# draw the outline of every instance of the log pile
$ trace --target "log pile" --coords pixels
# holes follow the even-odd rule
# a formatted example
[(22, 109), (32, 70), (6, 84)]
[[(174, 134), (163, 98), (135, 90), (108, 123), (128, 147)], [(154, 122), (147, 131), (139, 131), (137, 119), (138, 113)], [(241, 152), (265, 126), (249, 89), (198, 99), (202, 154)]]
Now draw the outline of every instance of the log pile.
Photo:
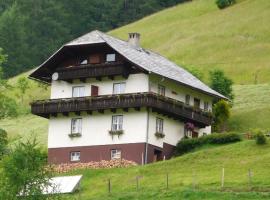
[(93, 169), (112, 168), (125, 168), (130, 166), (134, 166), (138, 165), (134, 162), (123, 159), (114, 159), (116, 160), (112, 160), (106, 161), (108, 160), (103, 160), (99, 162), (95, 162), (81, 163), (80, 162), (76, 163), (70, 163), (54, 165), (51, 166), (52, 170), (57, 173), (64, 173), (69, 172), (74, 170), (83, 169)]

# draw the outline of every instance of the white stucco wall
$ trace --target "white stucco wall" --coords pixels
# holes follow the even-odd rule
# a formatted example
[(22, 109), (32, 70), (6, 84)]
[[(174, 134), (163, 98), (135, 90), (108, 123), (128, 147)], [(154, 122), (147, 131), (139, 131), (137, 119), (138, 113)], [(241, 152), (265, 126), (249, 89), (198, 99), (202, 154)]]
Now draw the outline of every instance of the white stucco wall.
[[(149, 115), (149, 123), (148, 142), (151, 144), (162, 148), (163, 146), (163, 142), (173, 145), (176, 145), (179, 140), (183, 137), (184, 137), (184, 125), (182, 122), (171, 119), (163, 116), (164, 115), (158, 115), (160, 114), (150, 112)], [(164, 138), (158, 138), (155, 136), (156, 130), (156, 118), (158, 117), (162, 119), (163, 119), (163, 129), (165, 136)]]
[[(130, 109), (128, 113), (118, 109), (116, 114), (107, 111), (103, 114), (101, 114), (93, 111), (93, 115), (88, 115), (85, 113), (80, 117), (73, 115), (67, 117), (63, 116), (53, 117), (49, 119), (48, 148), (65, 147), (85, 146), (96, 145), (116, 144), (133, 143), (146, 142), (147, 112), (143, 108), (140, 112)], [(124, 134), (118, 138), (117, 136), (111, 137), (108, 132), (111, 128), (112, 119), (112, 115), (123, 115), (123, 126)], [(71, 138), (67, 135), (71, 133), (71, 119), (74, 118), (82, 118), (82, 136), (77, 138)]]
[[(175, 82), (161, 77), (162, 76), (154, 75), (152, 74), (149, 79), (150, 83), (150, 91), (158, 93), (158, 86), (159, 84), (163, 86), (165, 86), (165, 96), (175, 99), (176, 99), (182, 102), (185, 102), (185, 97), (187, 94), (190, 95), (190, 105), (194, 105), (194, 98), (198, 98), (201, 100), (200, 103), (200, 108), (203, 109), (204, 109), (204, 101), (209, 102), (209, 109), (212, 110), (212, 103), (213, 99), (211, 96), (204, 94), (200, 92), (184, 86)], [(176, 92), (176, 94), (173, 94), (173, 92)]]
[(114, 83), (125, 82), (126, 84), (125, 89), (125, 93), (147, 92), (149, 90), (148, 87), (148, 75), (141, 73), (143, 74), (133, 74), (129, 75), (128, 79), (124, 79), (123, 77), (119, 76), (115, 77), (115, 81), (107, 78), (103, 78), (101, 82), (97, 80), (92, 78), (86, 80), (86, 83), (83, 83), (76, 79), (73, 83), (69, 83), (65, 81), (52, 81), (51, 90), (51, 99), (64, 98), (68, 98), (72, 97), (72, 87), (77, 86), (85, 86), (85, 96), (90, 96), (91, 94), (91, 85), (94, 85), (99, 87), (99, 95), (105, 95), (112, 94), (113, 92), (113, 85)]

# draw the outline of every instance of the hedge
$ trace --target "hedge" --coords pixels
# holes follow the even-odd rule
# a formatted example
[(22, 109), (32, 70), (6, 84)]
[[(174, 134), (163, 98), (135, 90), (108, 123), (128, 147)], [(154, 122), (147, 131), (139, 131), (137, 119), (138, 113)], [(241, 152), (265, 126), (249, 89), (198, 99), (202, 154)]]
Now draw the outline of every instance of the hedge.
[(197, 138), (184, 138), (179, 141), (176, 147), (176, 155), (181, 155), (190, 151), (198, 147), (202, 146), (206, 144), (223, 144), (232, 143), (236, 142), (241, 141), (241, 137), (239, 134), (235, 133), (214, 133), (209, 135), (208, 135)]

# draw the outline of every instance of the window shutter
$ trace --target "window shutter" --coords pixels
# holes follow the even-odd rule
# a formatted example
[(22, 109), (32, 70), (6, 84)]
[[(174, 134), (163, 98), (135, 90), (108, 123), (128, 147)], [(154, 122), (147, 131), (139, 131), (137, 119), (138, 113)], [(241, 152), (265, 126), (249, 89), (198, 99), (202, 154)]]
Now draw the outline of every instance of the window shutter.
[(91, 96), (98, 96), (98, 86), (91, 85)]

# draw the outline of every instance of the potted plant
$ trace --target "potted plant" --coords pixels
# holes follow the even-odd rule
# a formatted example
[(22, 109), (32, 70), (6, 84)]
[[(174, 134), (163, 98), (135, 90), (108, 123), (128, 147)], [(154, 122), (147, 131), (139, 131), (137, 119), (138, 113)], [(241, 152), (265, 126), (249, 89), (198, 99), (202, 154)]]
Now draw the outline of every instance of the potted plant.
[(164, 138), (165, 136), (165, 134), (160, 132), (156, 132), (155, 135), (158, 139), (160, 138)]
[(122, 130), (110, 130), (108, 131), (109, 133), (112, 137), (113, 139), (113, 136), (118, 136), (118, 138), (125, 132)]

